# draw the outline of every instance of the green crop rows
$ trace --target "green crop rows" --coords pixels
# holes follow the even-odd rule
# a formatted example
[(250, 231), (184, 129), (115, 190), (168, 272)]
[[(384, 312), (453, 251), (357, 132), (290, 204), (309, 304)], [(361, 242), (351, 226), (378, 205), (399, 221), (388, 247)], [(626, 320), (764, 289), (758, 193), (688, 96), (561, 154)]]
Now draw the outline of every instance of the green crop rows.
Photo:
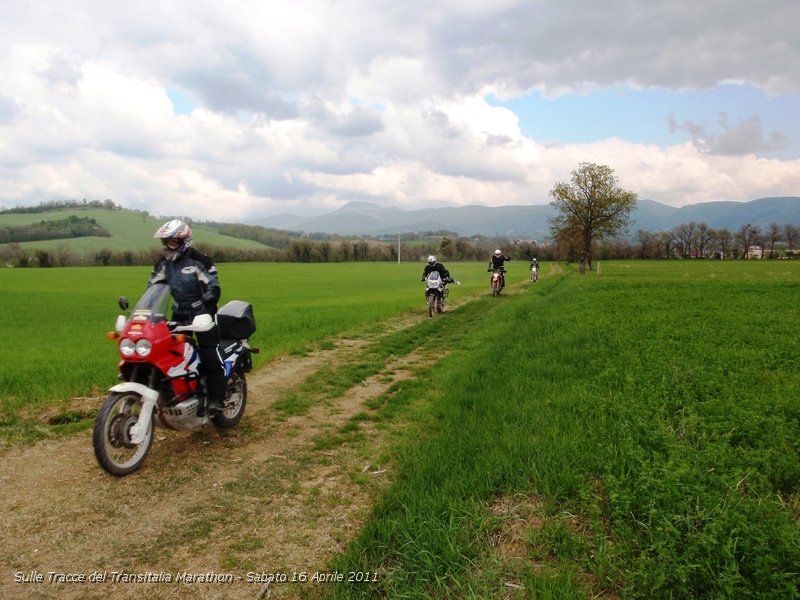
[[(718, 262), (714, 261), (606, 262), (582, 277), (567, 265), (545, 265), (538, 284), (522, 283), (497, 299), (489, 296), (485, 270), (478, 263), (447, 265), (465, 285), (452, 291), (451, 299), (475, 298), (432, 320), (424, 316), (419, 264), (221, 265), (224, 298), (251, 300), (260, 327), (252, 342), (264, 348), (258, 367), (283, 353), (304, 353), (332, 338), (380, 328), (383, 320), (400, 314), (420, 315), (411, 328), (387, 337), (372, 350), (373, 363), (357, 366), (374, 372), (391, 352), (408, 353), (414, 344), (441, 349), (441, 355), (372, 404), (373, 419), (396, 425), (392, 454), (393, 479), (358, 536), (329, 568), (378, 574), (374, 581), (312, 588), (306, 593), (333, 597), (444, 598), (796, 598), (800, 592), (800, 340), (800, 264), (790, 261)], [(102, 338), (118, 311), (113, 304), (120, 293), (135, 299), (145, 284), (146, 268), (5, 270), (0, 273), (2, 435), (6, 444), (67, 431), (43, 432), (27, 425), (32, 407), (46, 410), (73, 396), (102, 390), (113, 382), (117, 358), (112, 343)], [(330, 389), (363, 376), (337, 372)], [(512, 281), (523, 282), (525, 269), (512, 262)], [(306, 411), (301, 401), (280, 410)]]

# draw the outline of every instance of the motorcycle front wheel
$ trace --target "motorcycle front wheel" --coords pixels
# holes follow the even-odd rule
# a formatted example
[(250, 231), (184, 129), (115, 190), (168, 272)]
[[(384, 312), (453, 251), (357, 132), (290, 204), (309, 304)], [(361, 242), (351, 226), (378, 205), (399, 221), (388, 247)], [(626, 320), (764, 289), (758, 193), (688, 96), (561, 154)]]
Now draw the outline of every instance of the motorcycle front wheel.
[(125, 476), (139, 469), (150, 450), (153, 440), (153, 422), (152, 415), (143, 440), (138, 444), (131, 443), (130, 430), (137, 423), (143, 402), (140, 395), (131, 392), (111, 393), (102, 405), (96, 417), (92, 436), (94, 452), (99, 465), (110, 474), (119, 477)]
[(492, 296), (495, 297), (499, 295), (500, 291), (500, 285), (498, 281), (493, 281), (492, 284)]
[(427, 301), (429, 317), (433, 317), (436, 310), (436, 295), (432, 293), (428, 295)]
[(247, 398), (247, 383), (244, 374), (234, 372), (228, 382), (226, 396), (223, 406), (223, 410), (211, 417), (212, 422), (218, 427), (224, 429), (231, 428), (238, 424), (242, 417), (245, 409)]

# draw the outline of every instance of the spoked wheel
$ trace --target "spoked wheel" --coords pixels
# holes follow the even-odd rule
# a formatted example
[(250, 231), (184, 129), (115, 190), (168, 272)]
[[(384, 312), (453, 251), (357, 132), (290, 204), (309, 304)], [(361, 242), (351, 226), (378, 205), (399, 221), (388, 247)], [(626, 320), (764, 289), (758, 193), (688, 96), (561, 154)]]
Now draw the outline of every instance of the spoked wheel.
[(212, 422), (218, 427), (224, 429), (231, 428), (238, 424), (242, 417), (245, 409), (247, 397), (247, 383), (244, 375), (234, 372), (228, 382), (226, 397), (223, 404), (223, 410), (211, 417)]
[(142, 443), (135, 444), (131, 441), (130, 430), (138, 421), (142, 405), (142, 397), (136, 393), (125, 392), (121, 393), (112, 393), (104, 402), (97, 415), (93, 431), (93, 445), (96, 458), (101, 467), (112, 475), (119, 477), (125, 476), (139, 469), (150, 449), (153, 439), (153, 422), (152, 415)]
[(428, 308), (429, 317), (433, 317), (436, 310), (436, 296), (434, 293), (430, 293), (427, 298)]
[(492, 284), (492, 296), (495, 297), (499, 295), (500, 291), (500, 286), (499, 281), (493, 281)]
[(445, 298), (441, 297), (437, 299), (436, 308), (436, 309), (438, 313), (443, 313), (444, 307), (444, 299)]

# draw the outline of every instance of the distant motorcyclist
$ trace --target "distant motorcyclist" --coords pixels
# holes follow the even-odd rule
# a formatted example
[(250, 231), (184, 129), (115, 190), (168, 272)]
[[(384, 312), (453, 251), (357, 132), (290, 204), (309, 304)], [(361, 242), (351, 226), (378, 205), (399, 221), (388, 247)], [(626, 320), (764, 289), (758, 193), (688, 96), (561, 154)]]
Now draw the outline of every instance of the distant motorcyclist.
[(498, 269), (505, 272), (504, 263), (506, 261), (511, 261), (510, 257), (504, 255), (500, 249), (496, 249), (493, 255), (491, 256), (489, 264), (488, 271), (492, 271)]
[[(196, 315), (205, 314), (215, 315), (221, 291), (214, 262), (209, 256), (191, 247), (192, 233), (189, 225), (179, 220), (171, 220), (158, 229), (152, 237), (160, 239), (163, 246), (163, 256), (156, 262), (148, 283), (148, 287), (156, 283), (168, 283), (174, 302), (172, 320), (189, 324)], [(219, 351), (220, 334), (216, 323), (208, 332), (195, 332), (201, 362), (206, 373), (209, 410), (216, 411), (222, 410), (227, 386), (224, 364)]]
[(500, 279), (500, 289), (503, 289), (505, 284), (504, 275), (505, 271), (504, 262), (512, 259), (504, 255), (500, 249), (496, 249), (490, 259), (487, 271), (490, 272), (497, 270), (501, 272)]
[(449, 272), (442, 263), (438, 262), (434, 255), (430, 255), (427, 260), (427, 264), (424, 269), (421, 277), (421, 281), (425, 281), (427, 275), (436, 270), (440, 275), (444, 283), (453, 283), (454, 281)]
[(538, 279), (539, 264), (536, 258), (532, 257), (529, 269), (531, 272), (531, 281), (537, 281)]

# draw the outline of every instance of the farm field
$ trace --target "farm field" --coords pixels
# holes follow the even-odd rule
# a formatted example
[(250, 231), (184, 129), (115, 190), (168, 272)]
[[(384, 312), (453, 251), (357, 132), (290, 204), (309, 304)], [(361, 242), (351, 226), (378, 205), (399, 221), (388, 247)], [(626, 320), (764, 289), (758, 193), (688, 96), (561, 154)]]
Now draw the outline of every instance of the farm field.
[[(791, 598), (800, 595), (800, 374), (796, 368), (800, 347), (800, 265), (792, 261), (714, 262), (602, 262), (599, 270), (580, 277), (570, 265), (544, 264), (540, 282), (529, 284), (523, 263), (511, 263), (510, 285), (498, 299), (488, 296), (486, 269), (477, 263), (447, 265), (463, 285), (451, 289), (449, 311), (430, 320), (423, 312), (420, 265), (220, 265), (224, 295), (253, 301), (259, 326), (254, 342), (265, 350), (251, 379), (251, 402), (241, 426), (229, 433), (162, 434), (140, 472), (121, 481), (108, 477), (93, 463), (86, 417), (67, 425), (43, 426), (38, 414), (59, 409), (65, 398), (100, 391), (113, 380), (115, 357), (103, 335), (114, 320), (116, 295), (138, 296), (147, 269), (77, 269), (54, 286), (60, 270), (7, 270), (0, 272), (0, 316), (5, 339), (34, 339), (34, 351), (4, 348), (0, 357), (4, 441), (0, 509), (9, 516), (0, 534), (0, 597), (80, 597), (249, 598), (266, 589), (254, 574), (287, 575), (267, 589), (273, 598), (592, 598)], [(72, 585), (14, 584), (15, 572), (40, 571), (215, 572), (233, 575), (233, 583), (213, 587), (180, 583)], [(78, 352), (86, 370), (73, 380), (65, 371), (78, 367), (57, 361), (49, 383), (37, 383), (34, 361), (50, 357)], [(313, 575), (343, 573), (346, 581), (320, 583)]]
[[(20, 226), (34, 224), (44, 220), (61, 220), (72, 216), (93, 219), (107, 230), (112, 237), (90, 237), (24, 242), (19, 245), (30, 250), (43, 249), (52, 250), (64, 245), (77, 252), (110, 249), (116, 251), (141, 251), (153, 246), (152, 234), (164, 223), (165, 219), (128, 210), (110, 210), (98, 208), (66, 208), (39, 213), (0, 214), (0, 226)], [(219, 247), (254, 249), (262, 249), (266, 247), (258, 242), (221, 235), (213, 228), (202, 225), (191, 225), (197, 240)]]
[[(36, 436), (36, 421), (21, 423), (19, 409), (46, 408), (51, 412), (69, 409), (71, 397), (98, 395), (115, 382), (117, 357), (114, 346), (103, 335), (113, 329), (114, 319), (121, 312), (116, 301), (123, 294), (134, 304), (144, 290), (151, 269), (144, 267), (79, 267), (50, 269), (0, 269), (0, 330), (10, 340), (32, 340), (24, 345), (5, 344), (0, 349), (0, 405), (4, 415), (0, 441), (21, 428)], [(336, 263), (322, 264), (244, 263), (219, 265), (223, 303), (236, 298), (252, 303), (259, 327), (250, 342), (263, 349), (254, 359), (256, 367), (283, 354), (303, 354), (313, 345), (354, 328), (379, 327), (382, 320), (397, 314), (423, 311), (425, 290), (419, 280), (424, 265), (416, 263)], [(488, 275), (480, 263), (451, 263), (447, 266), (462, 283), (462, 287), (452, 286), (451, 301), (456, 302), (487, 286)], [(528, 276), (522, 263), (510, 271), (509, 280), (521, 280)]]

